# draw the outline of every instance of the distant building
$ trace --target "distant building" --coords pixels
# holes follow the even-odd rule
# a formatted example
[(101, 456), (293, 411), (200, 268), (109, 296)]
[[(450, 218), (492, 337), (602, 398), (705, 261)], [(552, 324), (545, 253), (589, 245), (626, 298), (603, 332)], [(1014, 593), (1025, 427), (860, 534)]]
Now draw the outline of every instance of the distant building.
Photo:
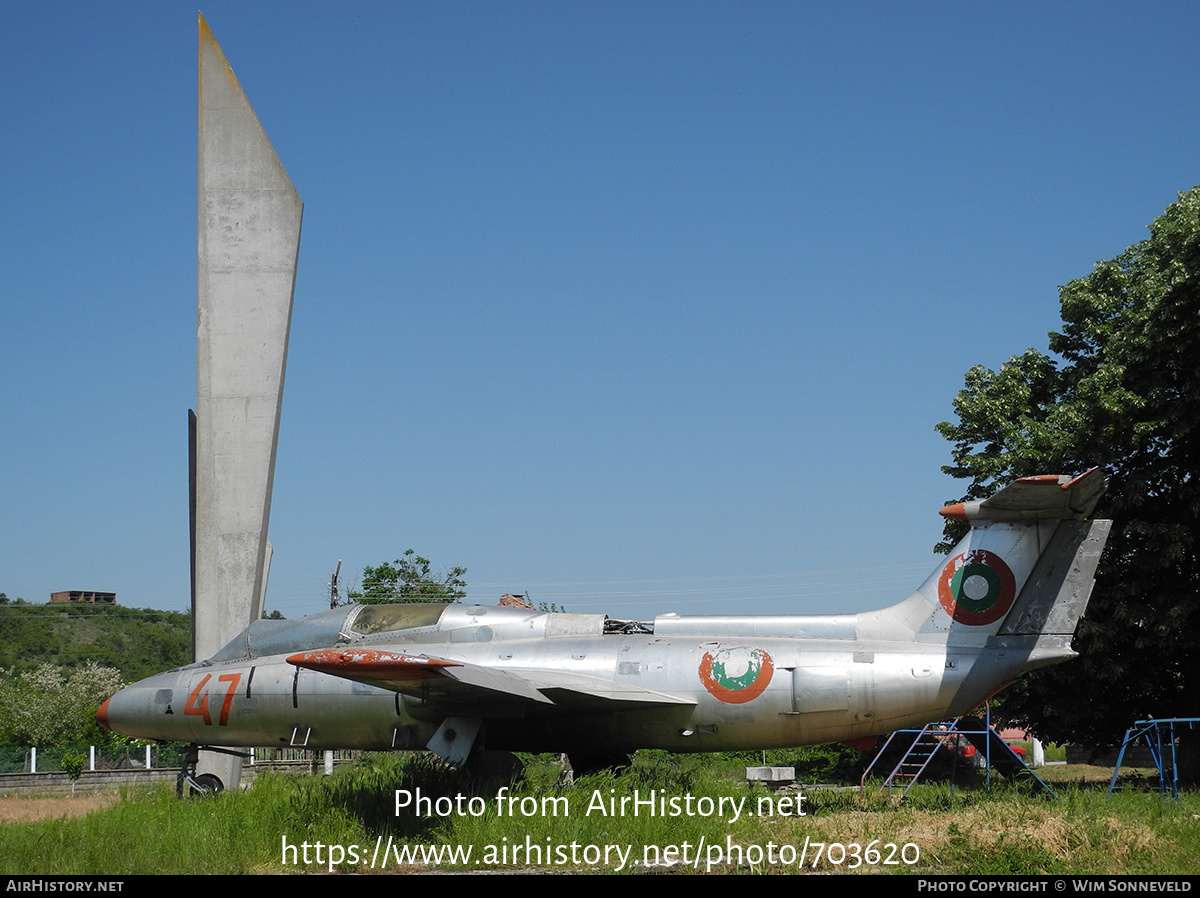
[(498, 604), (504, 607), (514, 607), (523, 609), (534, 610), (532, 605), (531, 607), (526, 600), (528, 596), (515, 594), (503, 594)]
[(116, 594), (112, 592), (72, 590), (52, 593), (50, 599), (50, 603), (87, 603), (95, 605), (116, 605)]

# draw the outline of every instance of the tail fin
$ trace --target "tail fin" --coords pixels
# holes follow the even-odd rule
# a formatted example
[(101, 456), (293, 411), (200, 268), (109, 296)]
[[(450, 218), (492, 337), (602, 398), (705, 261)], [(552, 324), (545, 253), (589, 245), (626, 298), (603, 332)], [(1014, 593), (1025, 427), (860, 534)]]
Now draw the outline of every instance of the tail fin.
[(942, 510), (944, 516), (970, 521), (971, 530), (951, 553), (950, 559), (930, 576), (912, 597), (891, 608), (859, 615), (859, 634), (882, 632), (902, 623), (922, 642), (942, 642), (956, 646), (983, 646), (993, 636), (1056, 636), (1052, 660), (1070, 656), (1069, 641), (1090, 597), (1095, 571), (1112, 522), (1086, 520), (1105, 489), (1105, 480), (1098, 468), (1073, 478), (1061, 474), (1021, 478), (985, 500), (952, 505)]

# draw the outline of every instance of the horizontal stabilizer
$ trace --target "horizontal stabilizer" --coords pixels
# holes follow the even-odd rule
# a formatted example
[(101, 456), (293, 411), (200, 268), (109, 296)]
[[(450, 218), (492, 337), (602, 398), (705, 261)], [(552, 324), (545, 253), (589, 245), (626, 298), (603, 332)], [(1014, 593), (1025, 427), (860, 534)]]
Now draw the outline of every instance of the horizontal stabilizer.
[(949, 505), (940, 511), (941, 516), (968, 521), (1002, 521), (1047, 520), (1085, 518), (1093, 511), (1106, 486), (1105, 478), (1099, 468), (1094, 468), (1076, 477), (1065, 475), (1039, 475), (1021, 478), (985, 499)]

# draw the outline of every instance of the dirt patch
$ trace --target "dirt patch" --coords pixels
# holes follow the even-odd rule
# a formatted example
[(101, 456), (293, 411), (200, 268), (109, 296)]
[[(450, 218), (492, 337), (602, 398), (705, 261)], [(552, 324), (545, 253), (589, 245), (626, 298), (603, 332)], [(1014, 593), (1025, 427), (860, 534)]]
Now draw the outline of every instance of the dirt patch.
[(71, 796), (32, 797), (20, 796), (10, 796), (0, 797), (0, 824), (23, 823), (84, 816), (94, 811), (104, 809), (115, 805), (119, 799), (119, 795), (112, 792), (97, 793), (93, 792)]

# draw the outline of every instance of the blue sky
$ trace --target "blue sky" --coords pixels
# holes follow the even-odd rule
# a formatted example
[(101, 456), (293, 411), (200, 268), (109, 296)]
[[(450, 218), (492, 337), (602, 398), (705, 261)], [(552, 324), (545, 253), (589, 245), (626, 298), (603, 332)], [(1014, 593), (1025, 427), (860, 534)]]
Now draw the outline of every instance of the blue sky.
[[(270, 532), (275, 554), (267, 605), (291, 617), (325, 608), (325, 582), (340, 557), (345, 580), (412, 547), (441, 567), (467, 566), (471, 599), (489, 603), (508, 590), (578, 610), (645, 618), (659, 611), (769, 613), (863, 610), (903, 598), (934, 565), (940, 506), (963, 489), (940, 472), (950, 448), (934, 431), (972, 364), (996, 365), (1045, 339), (1058, 322), (1057, 287), (1144, 237), (1146, 224), (1200, 177), (1200, 121), (1192, 60), (1200, 13), (1195, 3), (921, 4), (570, 2), (320, 4), (211, 2), (203, 10), (306, 205)], [(2, 13), (0, 267), (0, 590), (42, 603), (54, 589), (114, 589), (123, 605), (182, 609), (187, 605), (186, 411), (195, 404), (196, 9), (192, 3), (7, 3)]]

